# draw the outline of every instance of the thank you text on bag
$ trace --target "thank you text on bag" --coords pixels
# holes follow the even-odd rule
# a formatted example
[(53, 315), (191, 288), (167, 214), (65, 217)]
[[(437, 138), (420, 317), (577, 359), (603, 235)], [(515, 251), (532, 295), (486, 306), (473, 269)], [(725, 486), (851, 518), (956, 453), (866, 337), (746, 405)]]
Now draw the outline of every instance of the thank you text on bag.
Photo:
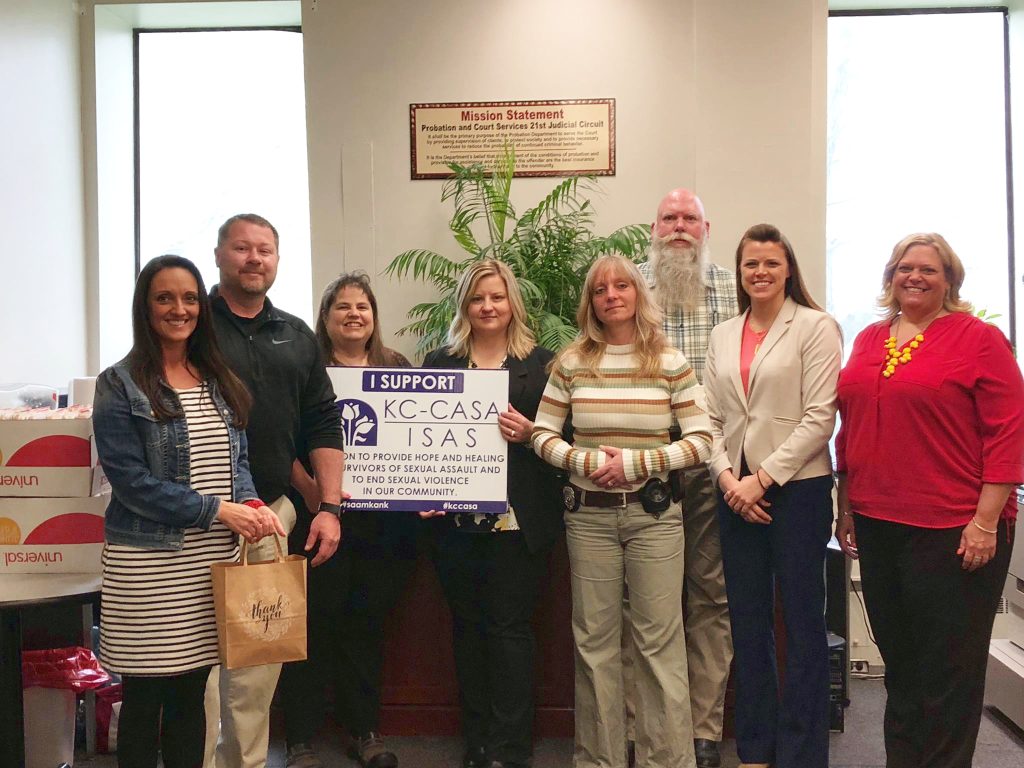
[(277, 557), (269, 562), (247, 563), (247, 545), (243, 541), (241, 562), (211, 564), (217, 628), (221, 663), (230, 669), (269, 663), (302, 660), (306, 658), (306, 559), (299, 555), (284, 556), (281, 546), (277, 542)]

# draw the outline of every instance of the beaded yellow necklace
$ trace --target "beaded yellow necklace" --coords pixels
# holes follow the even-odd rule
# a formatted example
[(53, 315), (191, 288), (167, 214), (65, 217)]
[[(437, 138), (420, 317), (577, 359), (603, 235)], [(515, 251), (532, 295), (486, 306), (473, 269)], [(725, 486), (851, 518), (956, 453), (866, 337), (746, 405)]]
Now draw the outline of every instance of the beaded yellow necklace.
[(884, 378), (892, 377), (898, 366), (908, 364), (912, 359), (912, 350), (918, 349), (925, 340), (923, 333), (918, 333), (901, 349), (897, 347), (897, 339), (895, 335), (890, 336), (884, 341), (885, 358), (881, 373)]

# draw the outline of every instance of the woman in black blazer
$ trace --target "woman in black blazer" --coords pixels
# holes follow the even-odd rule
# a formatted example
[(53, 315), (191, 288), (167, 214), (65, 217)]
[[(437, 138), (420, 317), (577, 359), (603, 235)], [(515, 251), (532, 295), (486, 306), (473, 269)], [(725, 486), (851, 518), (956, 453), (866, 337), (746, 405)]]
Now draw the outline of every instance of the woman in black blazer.
[(462, 768), (525, 768), (531, 759), (534, 686), (534, 638), (530, 622), (547, 565), (548, 554), (561, 529), (560, 478), (529, 448), (534, 419), (547, 379), (546, 366), (554, 355), (538, 345), (526, 324), (526, 310), (514, 276), (504, 263), (487, 259), (474, 263), (463, 272), (457, 291), (457, 311), (449, 330), (447, 346), (427, 354), (423, 366), (437, 368), (506, 368), (509, 372), (509, 409), (498, 417), (502, 435), (508, 442), (508, 512), (499, 515), (426, 513), (437, 518), (436, 566), (453, 615), (453, 640), (466, 748)]

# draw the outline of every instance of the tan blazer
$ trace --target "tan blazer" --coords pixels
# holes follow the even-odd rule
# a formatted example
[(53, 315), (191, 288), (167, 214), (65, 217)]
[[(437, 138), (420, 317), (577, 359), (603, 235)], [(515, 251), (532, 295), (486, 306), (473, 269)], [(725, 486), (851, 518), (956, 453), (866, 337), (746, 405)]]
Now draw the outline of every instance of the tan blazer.
[(752, 472), (761, 467), (778, 484), (831, 474), (832, 468), (828, 442), (834, 430), (837, 407), (836, 386), (842, 357), (842, 341), (838, 325), (829, 314), (804, 307), (788, 297), (751, 364), (748, 395), (744, 393), (740, 370), (741, 333), (749, 311), (716, 326), (710, 336), (704, 381), (712, 426), (713, 445), (709, 467), (716, 486), (720, 473), (729, 467), (738, 479), (743, 457)]

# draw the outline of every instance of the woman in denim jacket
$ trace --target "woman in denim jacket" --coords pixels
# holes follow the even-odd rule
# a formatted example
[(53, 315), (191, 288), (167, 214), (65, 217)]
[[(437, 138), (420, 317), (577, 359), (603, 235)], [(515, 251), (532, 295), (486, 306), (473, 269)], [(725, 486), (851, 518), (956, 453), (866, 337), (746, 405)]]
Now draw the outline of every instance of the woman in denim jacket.
[(209, 300), (199, 272), (189, 260), (175, 256), (162, 256), (148, 263), (138, 278), (133, 300), (133, 347), (125, 359), (103, 372), (97, 382), (93, 424), (99, 458), (113, 491), (106, 513), (100, 651), (105, 667), (123, 676), (123, 695), (118, 744), (118, 765), (156, 767), (159, 751), (167, 768), (196, 768), (202, 764), (205, 735), (204, 692), (209, 671), (219, 660), (209, 564), (238, 559), (237, 534), (252, 542), (274, 532), (284, 535), (276, 516), (256, 496), (248, 466), (244, 428), (250, 399), (240, 380), (227, 368), (214, 341)]

